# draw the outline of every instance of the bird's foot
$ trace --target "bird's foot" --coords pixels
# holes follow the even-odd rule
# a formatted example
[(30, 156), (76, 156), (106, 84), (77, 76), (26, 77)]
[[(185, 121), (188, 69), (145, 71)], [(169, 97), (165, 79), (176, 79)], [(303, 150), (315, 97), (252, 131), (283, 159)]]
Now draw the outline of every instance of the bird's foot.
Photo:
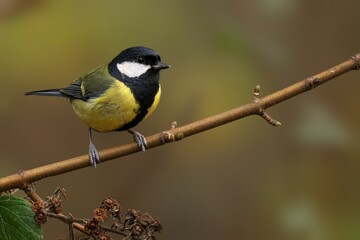
[(143, 151), (145, 151), (148, 147), (147, 142), (145, 136), (144, 136), (138, 132), (132, 130), (128, 130), (129, 133), (133, 135), (133, 138), (134, 140), (137, 144), (139, 148)]
[(96, 164), (99, 163), (100, 163), (100, 159), (98, 151), (95, 146), (92, 142), (90, 142), (89, 147), (89, 159), (92, 167), (96, 168)]

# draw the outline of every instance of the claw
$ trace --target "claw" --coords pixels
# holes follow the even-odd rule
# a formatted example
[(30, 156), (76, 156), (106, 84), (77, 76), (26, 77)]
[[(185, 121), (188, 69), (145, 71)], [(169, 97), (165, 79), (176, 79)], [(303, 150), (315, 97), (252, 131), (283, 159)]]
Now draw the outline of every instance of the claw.
[(89, 159), (92, 167), (96, 168), (96, 164), (99, 163), (100, 163), (100, 158), (97, 150), (95, 146), (92, 141), (92, 130), (93, 129), (89, 128)]
[(98, 152), (96, 148), (93, 143), (90, 143), (89, 146), (89, 156), (90, 162), (92, 167), (96, 168), (96, 164), (101, 162), (100, 161), (100, 160)]
[(133, 135), (133, 138), (134, 140), (137, 144), (139, 148), (143, 151), (145, 151), (148, 147), (146, 139), (143, 135), (138, 132), (132, 130), (128, 130), (129, 133)]

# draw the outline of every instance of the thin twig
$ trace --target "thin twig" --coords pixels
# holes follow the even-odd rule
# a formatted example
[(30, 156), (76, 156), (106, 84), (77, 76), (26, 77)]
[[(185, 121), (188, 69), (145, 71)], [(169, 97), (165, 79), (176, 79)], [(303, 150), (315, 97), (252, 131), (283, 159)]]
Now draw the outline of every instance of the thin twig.
[[(230, 110), (189, 124), (180, 127), (172, 128), (170, 130), (155, 134), (146, 138), (149, 148), (153, 148), (171, 142), (177, 141), (190, 136), (228, 123), (251, 115), (262, 115), (264, 110), (281, 102), (310, 90), (324, 83), (350, 71), (359, 69), (360, 64), (360, 52), (347, 60), (331, 68), (313, 76), (305, 79), (262, 98), (257, 101), (253, 101)], [(35, 168), (5, 177), (0, 178), (0, 192), (16, 188), (21, 188), (26, 184), (34, 182), (47, 177), (54, 176), (86, 167), (90, 165), (88, 155), (83, 155), (72, 158), (47, 165)], [(129, 143), (120, 146), (104, 149), (99, 152), (101, 162), (103, 162), (129, 155), (140, 151), (135, 143)]]
[[(260, 108), (259, 111), (258, 115), (262, 117), (265, 120), (271, 125), (276, 126), (281, 126), (281, 123), (278, 121), (272, 118), (265, 110), (266, 109)], [(256, 85), (256, 86), (253, 93), (253, 101), (254, 103), (258, 103), (260, 100), (259, 95), (260, 97), (260, 85)]]
[[(73, 236), (73, 229), (76, 229), (81, 232), (85, 234), (87, 233), (84, 227), (85, 222), (84, 219), (78, 218), (69, 217), (61, 213), (55, 214), (57, 213), (46, 212), (46, 215), (49, 217), (57, 219), (66, 224), (69, 226), (69, 234), (72, 234)], [(70, 239), (72, 239), (71, 237)]]

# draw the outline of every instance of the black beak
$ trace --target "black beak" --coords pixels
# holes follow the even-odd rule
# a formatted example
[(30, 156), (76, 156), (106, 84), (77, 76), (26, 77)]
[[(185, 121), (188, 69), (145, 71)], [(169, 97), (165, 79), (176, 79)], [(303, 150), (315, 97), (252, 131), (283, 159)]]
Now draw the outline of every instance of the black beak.
[(161, 62), (156, 63), (158, 64), (152, 66), (153, 69), (157, 70), (166, 69), (170, 67), (171, 66)]

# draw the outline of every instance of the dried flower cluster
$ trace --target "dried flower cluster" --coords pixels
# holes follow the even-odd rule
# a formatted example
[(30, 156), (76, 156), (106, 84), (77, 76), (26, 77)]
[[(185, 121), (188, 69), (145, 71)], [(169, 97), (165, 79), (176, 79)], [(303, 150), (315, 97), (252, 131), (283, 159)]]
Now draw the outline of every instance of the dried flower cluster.
[[(105, 232), (113, 232), (118, 233), (124, 236), (124, 240), (152, 240), (156, 239), (154, 234), (161, 231), (162, 227), (159, 219), (152, 217), (150, 214), (146, 213), (143, 214), (133, 208), (128, 210), (123, 223), (121, 220), (121, 215), (122, 207), (115, 199), (109, 198), (105, 198), (99, 208), (95, 208), (93, 211), (93, 218), (86, 223), (85, 228), (87, 233), (87, 237), (91, 237), (96, 240), (100, 239), (103, 240), (112, 239)], [(113, 223), (110, 229), (107, 228), (102, 225), (109, 216), (111, 216)]]
[(125, 229), (129, 229), (130, 231), (129, 237), (125, 239), (138, 240), (150, 240), (157, 239), (154, 237), (154, 233), (158, 232), (160, 233), (162, 226), (159, 219), (153, 217), (149, 214), (147, 213), (142, 214), (138, 211), (132, 208), (133, 209), (129, 209), (127, 213), (125, 218), (124, 225)]
[(60, 198), (61, 196), (65, 198), (66, 200), (65, 189), (61, 187), (58, 187), (51, 196), (46, 197), (46, 200), (44, 201), (40, 199), (32, 203), (32, 209), (35, 214), (34, 217), (35, 222), (39, 224), (45, 224), (47, 221), (47, 214), (45, 213), (52, 213), (57, 214), (61, 213), (62, 206), (62, 202)]
[[(67, 216), (61, 213), (62, 205), (61, 197), (66, 199), (65, 190), (64, 188), (59, 188), (50, 196), (46, 197), (46, 200), (42, 200), (36, 193), (33, 186), (28, 186), (26, 192), (32, 203), (32, 209), (35, 214), (34, 219), (39, 224), (45, 224), (49, 217), (58, 219), (69, 225), (69, 239), (74, 240), (74, 229), (77, 229), (86, 235), (79, 239), (84, 240), (88, 239), (101, 240), (108, 240), (113, 239), (107, 234), (111, 233), (121, 235), (123, 236), (123, 240), (156, 240), (154, 234), (160, 232), (162, 227), (159, 219), (153, 217), (147, 213), (142, 214), (141, 212), (132, 208), (128, 210), (123, 221), (121, 217), (122, 213), (122, 207), (115, 199), (109, 198), (104, 199), (98, 208), (93, 209), (93, 215), (91, 219), (74, 218), (71, 214)], [(111, 227), (107, 227), (105, 224), (106, 221), (111, 221)]]

